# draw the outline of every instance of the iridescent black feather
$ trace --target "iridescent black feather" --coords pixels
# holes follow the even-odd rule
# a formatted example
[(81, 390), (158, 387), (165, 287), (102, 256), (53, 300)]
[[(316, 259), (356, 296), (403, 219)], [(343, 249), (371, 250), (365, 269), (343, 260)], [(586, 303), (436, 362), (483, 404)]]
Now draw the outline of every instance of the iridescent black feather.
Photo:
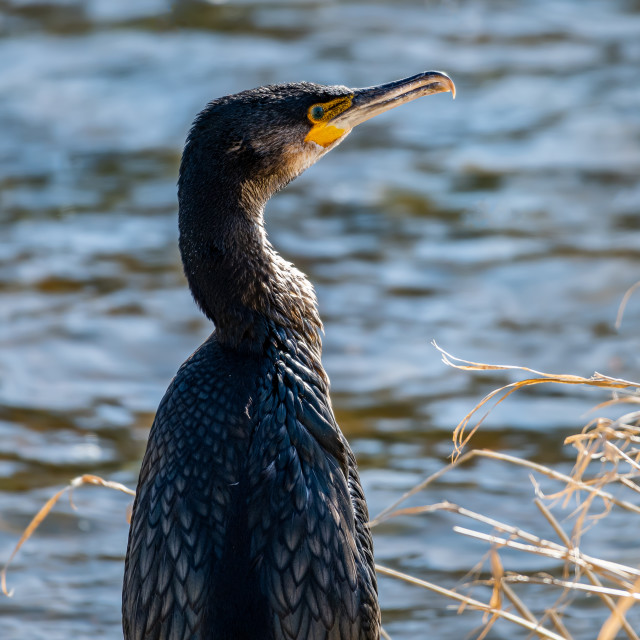
[[(123, 593), (124, 640), (378, 640), (380, 619), (367, 510), (353, 454), (335, 421), (329, 397), (328, 381), (321, 364), (321, 328), (314, 292), (306, 278), (272, 249), (263, 230), (262, 209), (269, 197), (317, 158), (307, 159), (301, 141), (309, 128), (305, 110), (316, 101), (347, 93), (345, 88), (302, 84), (263, 88), (212, 102), (197, 119), (186, 144), (180, 175), (180, 247), (188, 281), (198, 305), (216, 323), (216, 331), (181, 367), (158, 408), (141, 470), (129, 538)], [(300, 148), (299, 160), (291, 154)]]

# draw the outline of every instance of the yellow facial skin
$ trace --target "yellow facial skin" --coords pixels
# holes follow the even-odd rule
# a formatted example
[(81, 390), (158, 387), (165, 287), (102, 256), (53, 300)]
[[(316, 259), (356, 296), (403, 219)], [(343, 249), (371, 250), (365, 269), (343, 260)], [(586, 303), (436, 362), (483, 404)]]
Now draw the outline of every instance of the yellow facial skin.
[(345, 97), (339, 98), (323, 103), (318, 103), (313, 105), (309, 108), (307, 116), (309, 120), (313, 125), (311, 129), (305, 138), (305, 141), (311, 141), (323, 147), (328, 146), (347, 133), (347, 131), (329, 124), (331, 120), (351, 106), (353, 95)]

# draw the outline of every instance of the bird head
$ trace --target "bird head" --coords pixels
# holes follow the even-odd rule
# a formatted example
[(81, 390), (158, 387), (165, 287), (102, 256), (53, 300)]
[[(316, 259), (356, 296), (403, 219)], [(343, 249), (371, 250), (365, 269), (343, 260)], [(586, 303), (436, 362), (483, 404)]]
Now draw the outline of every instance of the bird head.
[[(267, 243), (263, 225), (263, 207), (270, 197), (344, 139), (355, 126), (381, 113), (422, 96), (449, 91), (455, 95), (455, 86), (446, 74), (431, 71), (386, 84), (360, 89), (304, 83), (266, 86), (223, 97), (210, 102), (196, 118), (189, 133), (183, 154), (178, 185), (180, 248), (184, 268), (193, 296), (206, 315), (215, 322), (221, 339), (230, 344), (259, 348), (268, 335), (267, 316), (304, 319), (300, 332), (316, 314), (310, 286), (301, 283), (303, 278), (273, 252), (265, 249)], [(288, 295), (280, 294), (275, 290), (280, 283)], [(295, 298), (303, 307), (298, 308), (290, 302)], [(283, 308), (278, 307), (278, 300), (285, 300)]]
[(241, 186), (244, 196), (260, 206), (276, 191), (281, 188), (345, 139), (355, 126), (379, 114), (420, 97), (436, 93), (450, 92), (455, 96), (455, 85), (445, 73), (429, 71), (404, 79), (372, 87), (353, 89), (342, 86), (325, 86), (306, 82), (264, 86), (214, 100), (197, 116), (188, 138), (181, 168), (181, 184), (197, 168), (203, 180), (212, 180), (228, 190), (233, 182)]

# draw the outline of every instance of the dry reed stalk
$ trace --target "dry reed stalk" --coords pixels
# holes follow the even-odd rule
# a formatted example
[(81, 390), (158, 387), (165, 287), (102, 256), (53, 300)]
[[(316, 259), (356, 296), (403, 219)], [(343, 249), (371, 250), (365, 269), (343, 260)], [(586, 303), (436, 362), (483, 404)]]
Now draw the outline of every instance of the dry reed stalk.
[(6, 584), (6, 574), (10, 564), (22, 546), (31, 536), (46, 517), (58, 501), (65, 493), (69, 493), (69, 500), (72, 508), (76, 508), (72, 500), (72, 496), (74, 489), (86, 484), (91, 484), (101, 486), (119, 491), (134, 496), (136, 492), (119, 483), (105, 480), (98, 476), (90, 474), (86, 474), (75, 478), (65, 487), (54, 494), (33, 518), (23, 533), (2, 570), (0, 572), (0, 582), (2, 593), (10, 598), (13, 594), (13, 590), (9, 591)]
[[(522, 371), (536, 376), (508, 384), (486, 395), (459, 423), (453, 433), (454, 449), (453, 461), (415, 486), (371, 521), (373, 527), (391, 518), (431, 513), (444, 510), (492, 527), (498, 536), (459, 526), (452, 528), (457, 533), (485, 541), (490, 544), (490, 580), (474, 580), (471, 586), (480, 585), (492, 588), (491, 602), (483, 605), (491, 615), (477, 639), (485, 638), (496, 619), (502, 618), (518, 624), (524, 621), (534, 625), (538, 635), (546, 633), (569, 640), (573, 639), (563, 620), (562, 610), (570, 605), (570, 600), (576, 593), (589, 593), (601, 599), (611, 613), (600, 629), (598, 640), (612, 640), (621, 629), (630, 640), (640, 639), (625, 617), (630, 609), (640, 598), (640, 569), (585, 554), (580, 550), (580, 542), (585, 532), (597, 522), (605, 520), (613, 508), (626, 510), (630, 516), (640, 514), (637, 498), (640, 488), (636, 481), (640, 476), (640, 410), (627, 413), (616, 419), (600, 418), (593, 420), (578, 434), (566, 438), (565, 442), (576, 449), (576, 460), (571, 473), (567, 475), (541, 464), (489, 450), (472, 450), (462, 454), (462, 450), (493, 408), (518, 389), (545, 383), (591, 386), (615, 390), (617, 396), (598, 405), (596, 409), (640, 402), (640, 383), (614, 378), (597, 373), (590, 378), (570, 375), (547, 374), (524, 367), (482, 364), (456, 358), (439, 348), (445, 363), (455, 368), (476, 371)], [(549, 541), (521, 529), (445, 501), (428, 505), (400, 508), (406, 500), (420, 492), (458, 466), (477, 457), (486, 458), (527, 468), (563, 485), (559, 491), (545, 496), (533, 475), (534, 501), (544, 521), (550, 523), (560, 542)], [(562, 578), (542, 574), (530, 575), (505, 571), (498, 552), (504, 548), (537, 555), (556, 561), (563, 571)], [(510, 584), (537, 584), (561, 591), (555, 605), (546, 611), (541, 619), (537, 619), (518, 595), (510, 588)], [(571, 535), (567, 535), (543, 500), (553, 505), (561, 504), (565, 509), (572, 498), (578, 505), (570, 516), (574, 520)], [(465, 602), (456, 591), (438, 588), (403, 574), (380, 571)], [(470, 422), (493, 398), (497, 400), (469, 430)], [(513, 605), (520, 615), (517, 621), (505, 615), (505, 604)], [(555, 627), (553, 632), (542, 627), (546, 619)], [(603, 505), (598, 512), (593, 511), (595, 503)], [(482, 609), (475, 600), (472, 608)]]
[(469, 433), (465, 433), (471, 418), (493, 398), (498, 397), (492, 408), (498, 405), (514, 392), (524, 387), (553, 383), (559, 384), (592, 386), (613, 389), (640, 389), (640, 383), (625, 380), (604, 375), (596, 372), (589, 378), (574, 375), (545, 373), (527, 367), (514, 365), (492, 365), (470, 361), (455, 357), (442, 349), (433, 341), (434, 347), (440, 352), (443, 362), (447, 365), (454, 368), (467, 371), (520, 371), (533, 374), (537, 377), (517, 381), (496, 389), (485, 396), (460, 422), (454, 430), (453, 437), (456, 456), (462, 450), (490, 412), (491, 408), (481, 417)]
[(450, 598), (463, 604), (470, 609), (484, 612), (509, 621), (517, 625), (525, 628), (542, 638), (546, 638), (552, 640), (566, 640), (553, 632), (538, 626), (536, 623), (501, 609), (492, 609), (491, 605), (427, 581), (422, 580), (405, 573), (397, 571), (381, 565), (376, 564), (376, 569), (377, 573), (399, 579), (405, 582), (416, 585), (439, 594)]
[(628, 289), (624, 295), (619, 307), (615, 324), (615, 328), (619, 329), (622, 323), (622, 319), (628, 302), (631, 297), (637, 288), (638, 289), (640, 286), (640, 281), (637, 282)]

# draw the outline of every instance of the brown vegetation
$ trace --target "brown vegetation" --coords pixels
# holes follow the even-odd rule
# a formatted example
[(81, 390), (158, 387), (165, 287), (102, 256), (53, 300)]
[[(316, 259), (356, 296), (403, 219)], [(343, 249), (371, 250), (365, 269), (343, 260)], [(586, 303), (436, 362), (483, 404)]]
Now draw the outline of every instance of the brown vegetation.
[[(613, 640), (620, 631), (629, 639), (638, 640), (638, 636), (625, 617), (630, 608), (640, 600), (640, 569), (584, 554), (579, 544), (587, 530), (597, 522), (600, 527), (607, 527), (606, 517), (615, 509), (627, 511), (630, 519), (640, 515), (638, 478), (640, 473), (640, 410), (626, 411), (616, 419), (598, 418), (589, 422), (580, 433), (566, 438), (565, 443), (576, 448), (576, 461), (569, 475), (535, 462), (491, 450), (473, 450), (461, 453), (485, 418), (488, 411), (469, 429), (472, 419), (493, 400), (498, 404), (515, 391), (524, 387), (542, 384), (581, 385), (601, 387), (615, 391), (614, 397), (595, 407), (640, 405), (640, 384), (599, 374), (586, 378), (570, 375), (552, 375), (521, 367), (490, 365), (460, 360), (441, 350), (444, 363), (457, 368), (472, 371), (518, 370), (534, 376), (507, 385), (490, 393), (458, 424), (453, 434), (454, 446), (453, 462), (421, 482), (371, 521), (371, 527), (398, 516), (416, 516), (444, 510), (457, 513), (474, 523), (488, 525), (494, 530), (491, 534), (459, 526), (454, 527), (454, 532), (485, 541), (491, 547), (482, 561), (470, 571), (470, 575), (479, 575), (487, 563), (489, 578), (471, 580), (466, 586), (466, 595), (381, 566), (376, 567), (379, 573), (394, 577), (446, 596), (460, 603), (459, 613), (468, 609), (484, 612), (484, 625), (477, 636), (478, 640), (485, 639), (496, 620), (502, 619), (528, 629), (532, 636), (557, 640), (571, 640), (572, 636), (562, 620), (576, 593), (588, 592), (601, 599), (611, 614), (604, 614), (597, 640)], [(537, 510), (540, 524), (551, 524), (557, 539), (551, 540), (448, 502), (405, 508), (401, 504), (439, 480), (452, 469), (479, 457), (531, 469), (532, 503)], [(499, 552), (505, 548), (553, 559), (563, 568), (561, 577), (505, 571)], [(511, 586), (516, 585), (541, 585), (558, 593), (553, 605), (537, 617), (526, 604), (526, 589), (518, 596)], [(576, 505), (570, 516), (571, 532), (565, 531), (554, 514), (555, 509), (566, 509), (571, 501)], [(544, 495), (537, 479), (543, 476), (560, 484), (558, 490), (551, 495)], [(487, 602), (474, 597), (476, 591), (485, 591), (491, 591)]]

